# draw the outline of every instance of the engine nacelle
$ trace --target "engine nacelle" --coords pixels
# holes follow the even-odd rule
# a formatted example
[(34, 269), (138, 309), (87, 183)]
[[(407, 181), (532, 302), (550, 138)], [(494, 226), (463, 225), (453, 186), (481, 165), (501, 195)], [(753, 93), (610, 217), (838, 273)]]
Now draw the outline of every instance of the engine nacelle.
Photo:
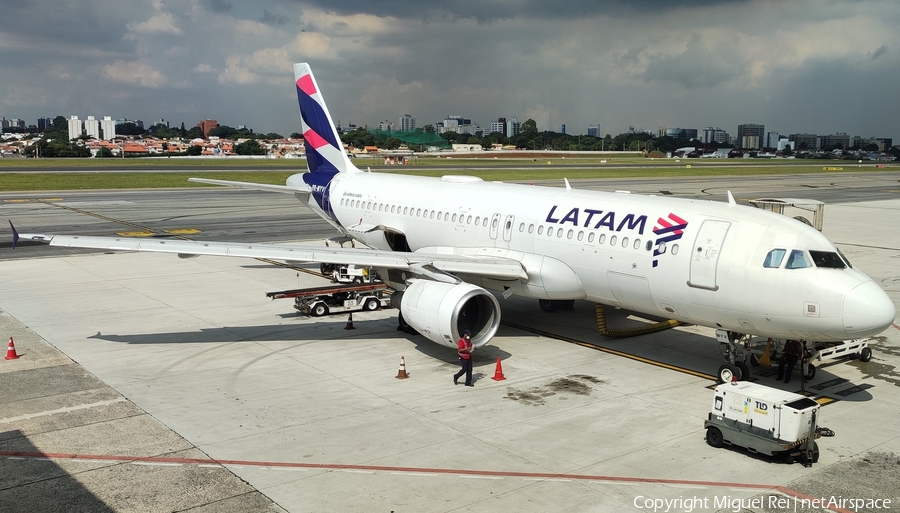
[[(472, 334), (471, 339), (475, 347), (480, 347), (488, 343), (498, 330), (500, 322), (500, 307), (496, 298), (485, 289), (466, 283), (453, 284), (419, 279), (411, 282), (405, 291), (393, 294), (392, 303), (399, 308), (405, 322), (422, 335), (434, 342), (454, 349), (464, 330), (469, 329)], [(397, 306), (397, 295), (401, 295)]]

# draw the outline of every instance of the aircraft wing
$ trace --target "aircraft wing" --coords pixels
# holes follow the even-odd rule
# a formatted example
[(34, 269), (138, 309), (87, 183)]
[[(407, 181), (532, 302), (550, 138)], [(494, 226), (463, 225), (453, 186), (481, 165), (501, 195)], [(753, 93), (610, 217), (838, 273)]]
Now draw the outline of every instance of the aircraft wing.
[(182, 257), (203, 255), (254, 258), (298, 262), (320, 262), (402, 269), (430, 265), (444, 272), (473, 274), (502, 280), (527, 279), (527, 275), (521, 263), (514, 259), (498, 257), (387, 251), (366, 249), (334, 248), (278, 244), (190, 241), (175, 239), (152, 239), (125, 237), (70, 236), (34, 234), (19, 234), (14, 231), (15, 241), (28, 240), (56, 246), (127, 251), (145, 251), (177, 254)]
[(293, 194), (298, 192), (305, 193), (309, 193), (311, 189), (307, 186), (305, 187), (280, 185), (262, 184), (247, 182), (231, 181), (214, 179), (194, 178), (187, 179), (192, 182), (241, 188)]

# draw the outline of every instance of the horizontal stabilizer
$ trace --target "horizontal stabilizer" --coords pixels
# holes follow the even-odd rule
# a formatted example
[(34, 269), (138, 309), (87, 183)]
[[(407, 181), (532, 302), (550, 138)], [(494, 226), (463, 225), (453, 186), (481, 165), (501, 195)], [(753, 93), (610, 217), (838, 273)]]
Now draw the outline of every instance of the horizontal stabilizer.
[(311, 192), (308, 186), (304, 188), (293, 186), (254, 183), (200, 178), (189, 178), (188, 181), (192, 182), (226, 186), (266, 191), (273, 192), (277, 192), (293, 194), (298, 192), (305, 193)]

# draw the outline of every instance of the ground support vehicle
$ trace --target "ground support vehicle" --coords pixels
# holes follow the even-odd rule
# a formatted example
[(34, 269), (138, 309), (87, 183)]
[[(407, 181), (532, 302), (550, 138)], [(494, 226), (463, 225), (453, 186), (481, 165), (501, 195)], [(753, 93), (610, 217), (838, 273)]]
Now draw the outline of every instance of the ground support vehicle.
[(352, 265), (341, 265), (332, 267), (331, 278), (332, 282), (339, 283), (351, 283), (355, 284), (368, 283), (377, 283), (381, 281), (375, 271), (368, 267)]
[[(819, 342), (804, 344), (805, 348), (804, 357), (798, 362), (805, 379), (810, 380), (815, 377), (817, 366), (824, 362), (841, 358), (856, 358), (863, 362), (869, 362), (872, 357), (872, 349), (868, 346), (869, 338), (863, 338), (831, 343)], [(760, 359), (765, 351), (767, 341), (760, 340), (752, 343), (750, 347), (749, 360), (750, 364), (755, 367), (760, 365)], [(778, 339), (773, 341), (770, 347), (770, 361), (773, 366), (777, 366), (782, 354), (785, 340)]]
[(318, 287), (271, 292), (265, 294), (272, 299), (294, 298), (294, 308), (302, 313), (317, 317), (332, 314), (359, 311), (374, 311), (390, 306), (390, 296), (387, 292), (387, 286), (381, 282), (371, 284), (341, 285), (337, 286), (333, 285)]
[[(719, 329), (715, 332), (725, 362), (719, 369), (717, 377), (719, 383), (728, 383), (735, 377), (739, 380), (748, 380), (750, 376), (749, 366), (758, 367), (768, 344), (770, 365), (777, 366), (780, 360), (786, 340), (776, 338), (769, 344), (767, 339), (756, 338)], [(834, 359), (854, 357), (865, 363), (872, 359), (872, 351), (868, 344), (868, 338), (829, 343), (800, 341), (804, 347), (804, 357), (798, 360), (803, 377), (807, 380), (813, 379), (816, 372), (816, 364)]]
[(817, 421), (820, 405), (815, 401), (804, 396), (745, 381), (734, 381), (716, 386), (712, 407), (704, 424), (707, 442), (710, 446), (718, 448), (727, 444), (743, 447), (754, 453), (760, 453), (780, 458), (787, 463), (792, 463), (798, 457), (807, 467), (818, 461), (819, 450), (815, 439), (823, 435), (830, 436), (834, 433), (826, 428), (817, 428)]

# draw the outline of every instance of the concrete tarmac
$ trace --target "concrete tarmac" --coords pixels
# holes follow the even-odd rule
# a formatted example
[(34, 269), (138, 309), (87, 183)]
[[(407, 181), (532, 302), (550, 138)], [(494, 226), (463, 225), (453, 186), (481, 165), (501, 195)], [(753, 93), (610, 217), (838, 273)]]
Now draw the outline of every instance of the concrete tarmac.
[[(531, 300), (501, 300), (504, 323), (497, 337), (475, 356), (475, 388), (452, 385), (456, 354), (426, 340), (396, 331), (396, 312), (389, 310), (353, 315), (355, 330), (347, 330), (344, 315), (315, 320), (294, 314), (289, 300), (269, 301), (264, 292), (324, 283), (319, 277), (250, 260), (214, 258), (180, 260), (169, 255), (98, 253), (0, 261), (0, 339), (14, 336), (22, 358), (0, 362), (0, 511), (70, 511), (550, 511), (650, 511), (669, 500), (673, 511), (827, 511), (802, 501), (822, 497), (890, 500), (899, 507), (900, 432), (895, 416), (900, 400), (900, 328), (896, 325), (872, 341), (873, 361), (823, 364), (806, 388), (824, 403), (820, 423), (834, 430), (836, 437), (820, 439), (821, 459), (815, 466), (788, 465), (738, 449), (714, 449), (705, 444), (703, 422), (711, 403), (710, 378), (721, 362), (712, 330), (689, 326), (631, 339), (607, 339), (596, 333), (593, 305), (578, 301), (574, 312), (542, 313)], [(855, 265), (880, 282), (900, 305), (900, 238), (892, 227), (900, 225), (900, 201), (829, 204), (824, 229)], [(754, 368), (754, 377), (764, 384), (797, 392), (798, 384), (775, 383), (770, 369)], [(643, 322), (623, 311), (608, 312), (613, 327)], [(396, 380), (401, 355), (410, 378)], [(493, 381), (499, 356), (505, 380)], [(831, 511), (884, 511), (834, 506)], [(600, 345), (604, 352), (577, 342)]]

